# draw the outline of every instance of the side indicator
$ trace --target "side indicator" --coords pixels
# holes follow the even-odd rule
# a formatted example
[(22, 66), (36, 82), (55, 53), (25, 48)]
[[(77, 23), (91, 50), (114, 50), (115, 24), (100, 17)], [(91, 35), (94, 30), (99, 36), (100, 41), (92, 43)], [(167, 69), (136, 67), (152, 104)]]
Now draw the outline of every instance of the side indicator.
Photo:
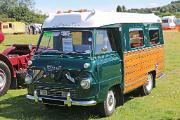
[(71, 107), (72, 103), (71, 105), (71, 101), (70, 92), (67, 94), (67, 101), (64, 103), (69, 107)]
[(38, 102), (38, 97), (36, 89), (34, 92), (34, 99), (37, 104)]

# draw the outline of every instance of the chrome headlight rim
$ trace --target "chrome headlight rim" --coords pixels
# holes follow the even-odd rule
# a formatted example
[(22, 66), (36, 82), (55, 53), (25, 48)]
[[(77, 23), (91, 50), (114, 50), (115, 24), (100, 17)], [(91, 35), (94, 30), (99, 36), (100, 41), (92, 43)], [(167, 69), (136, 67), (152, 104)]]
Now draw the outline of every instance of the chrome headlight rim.
[(84, 89), (90, 89), (91, 85), (91, 79), (89, 78), (85, 78), (87, 79), (82, 79), (80, 83), (80, 86)]

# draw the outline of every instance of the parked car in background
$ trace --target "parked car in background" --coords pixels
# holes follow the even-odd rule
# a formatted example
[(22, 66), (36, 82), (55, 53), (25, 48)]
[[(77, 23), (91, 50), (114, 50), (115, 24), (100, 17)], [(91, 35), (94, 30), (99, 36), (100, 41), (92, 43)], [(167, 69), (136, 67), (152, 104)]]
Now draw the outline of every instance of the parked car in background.
[(176, 29), (176, 17), (174, 16), (164, 16), (162, 19), (162, 28), (165, 30), (171, 30)]
[(153, 14), (123, 13), (110, 12), (90, 11), (83, 10), (85, 11), (73, 12), (56, 14), (54, 17), (45, 21), (43, 25), (43, 31), (41, 35), (37, 46), (37, 50), (32, 60), (29, 65), (25, 81), (28, 85), (28, 91), (27, 98), (36, 102), (42, 102), (47, 108), (53, 105), (64, 106), (64, 105), (69, 107), (73, 105), (78, 106), (96, 106), (99, 112), (104, 116), (111, 116), (117, 105), (122, 105), (124, 102), (124, 95), (136, 89), (140, 89), (140, 94), (144, 95), (148, 95), (156, 85), (156, 78), (160, 77), (163, 73), (164, 63), (164, 49), (163, 45), (164, 43), (161, 22), (161, 18)]
[(177, 18), (176, 21), (176, 25), (178, 30), (180, 31), (180, 18)]

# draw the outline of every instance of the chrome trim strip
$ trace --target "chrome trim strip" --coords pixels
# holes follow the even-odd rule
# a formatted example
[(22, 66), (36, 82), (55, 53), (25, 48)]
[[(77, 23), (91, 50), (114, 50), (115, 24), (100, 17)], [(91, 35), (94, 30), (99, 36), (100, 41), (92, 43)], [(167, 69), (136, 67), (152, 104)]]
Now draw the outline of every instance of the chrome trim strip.
[[(93, 100), (91, 101), (77, 101), (71, 100), (71, 104), (77, 106), (93, 106), (97, 104), (97, 102)], [(66, 106), (65, 102), (66, 103), (69, 101), (65, 100), (59, 99), (50, 98), (46, 98), (44, 99), (52, 100), (63, 101)], [(31, 95), (26, 95), (26, 98), (31, 100), (35, 100), (35, 97)], [(41, 103), (43, 98), (42, 97), (38, 97), (38, 99)]]

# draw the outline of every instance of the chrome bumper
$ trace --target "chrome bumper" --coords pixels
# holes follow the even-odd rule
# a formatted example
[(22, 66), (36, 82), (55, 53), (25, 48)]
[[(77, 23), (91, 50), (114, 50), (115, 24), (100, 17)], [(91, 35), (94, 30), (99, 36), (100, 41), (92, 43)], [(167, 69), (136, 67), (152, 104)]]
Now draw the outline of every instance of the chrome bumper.
[(41, 103), (43, 98), (48, 100), (63, 101), (65, 106), (66, 104), (69, 108), (71, 105), (80, 106), (93, 106), (97, 104), (97, 102), (93, 100), (91, 101), (76, 101), (69, 99), (66, 100), (60, 99), (49, 98), (43, 97), (44, 98), (40, 97), (35, 98), (34, 96), (30, 95), (26, 95), (26, 98), (32, 100), (34, 100), (36, 102), (40, 101)]

